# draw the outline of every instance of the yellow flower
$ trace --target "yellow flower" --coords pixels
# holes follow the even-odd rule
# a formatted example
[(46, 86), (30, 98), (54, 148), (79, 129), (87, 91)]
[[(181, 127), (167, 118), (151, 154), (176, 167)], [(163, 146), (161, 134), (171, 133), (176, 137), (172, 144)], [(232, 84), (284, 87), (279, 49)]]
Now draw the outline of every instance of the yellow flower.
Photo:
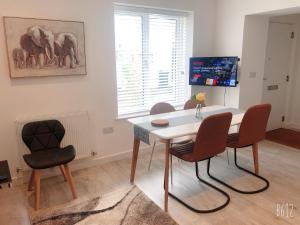
[(207, 94), (203, 92), (199, 92), (196, 96), (196, 100), (200, 102), (205, 102), (206, 95)]

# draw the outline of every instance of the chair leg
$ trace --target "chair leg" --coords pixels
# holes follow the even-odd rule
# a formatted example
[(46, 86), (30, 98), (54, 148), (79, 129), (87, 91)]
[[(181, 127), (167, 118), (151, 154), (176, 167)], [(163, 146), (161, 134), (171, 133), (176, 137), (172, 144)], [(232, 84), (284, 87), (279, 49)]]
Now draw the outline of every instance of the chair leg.
[(59, 166), (59, 167), (63, 176), (65, 181), (67, 181), (67, 178), (64, 166), (62, 165)]
[(150, 171), (152, 160), (153, 156), (156, 143), (156, 142), (155, 140), (152, 148), (149, 164), (148, 167), (148, 171)]
[(70, 186), (73, 198), (74, 199), (78, 198), (77, 197), (77, 195), (75, 187), (72, 176), (70, 172), (69, 168), (67, 164), (64, 165), (64, 166), (67, 179), (68, 182)]
[(40, 182), (41, 174), (41, 170), (34, 170), (34, 175), (35, 191), (35, 210), (38, 210), (40, 206)]
[(262, 192), (269, 188), (269, 181), (263, 177), (256, 174), (238, 165), (237, 160), (237, 153), (235, 148), (234, 150), (234, 161), (237, 168), (251, 175), (252, 175), (265, 182), (265, 186), (259, 189), (252, 191), (244, 191), (236, 188), (215, 177), (211, 175), (209, 169), (208, 172), (209, 177), (218, 182), (235, 191), (242, 194), (254, 194)]
[(255, 174), (259, 175), (257, 174), (259, 174), (259, 170), (258, 155), (258, 145), (256, 142), (255, 145), (254, 143), (252, 147), (253, 155), (253, 160), (254, 162)]
[(34, 182), (35, 174), (35, 170), (33, 170), (31, 174), (30, 179), (28, 185), (28, 191), (32, 191), (33, 190)]
[(227, 159), (228, 165), (230, 165), (229, 154), (229, 150), (228, 149), (226, 150), (227, 154)]
[[(198, 163), (199, 162), (195, 162), (196, 176), (200, 182), (202, 182), (220, 193), (227, 198), (224, 204), (215, 208), (206, 210), (193, 208), (193, 207), (188, 204), (173, 194), (169, 192), (168, 194), (174, 199), (178, 201), (178, 202), (182, 204), (189, 209), (197, 213), (210, 213), (218, 211), (222, 209), (228, 205), (230, 201), (230, 196), (224, 191), (210, 183), (200, 178), (199, 174)], [(210, 158), (207, 164), (207, 171), (209, 171), (210, 163)]]

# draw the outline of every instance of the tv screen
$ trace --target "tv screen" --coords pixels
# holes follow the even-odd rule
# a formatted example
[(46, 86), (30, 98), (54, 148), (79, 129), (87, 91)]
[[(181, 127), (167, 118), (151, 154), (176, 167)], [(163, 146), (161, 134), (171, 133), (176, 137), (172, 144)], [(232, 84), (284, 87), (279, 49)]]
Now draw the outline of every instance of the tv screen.
[(237, 83), (237, 73), (239, 57), (195, 57), (190, 59), (190, 70), (189, 85), (212, 86), (236, 87)]

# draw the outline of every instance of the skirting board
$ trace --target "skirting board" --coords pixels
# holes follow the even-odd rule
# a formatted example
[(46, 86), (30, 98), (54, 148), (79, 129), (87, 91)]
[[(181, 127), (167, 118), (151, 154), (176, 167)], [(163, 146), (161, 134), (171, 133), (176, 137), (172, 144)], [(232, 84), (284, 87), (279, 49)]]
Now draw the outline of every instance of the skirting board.
[[(96, 166), (101, 165), (114, 161), (116, 161), (124, 159), (130, 159), (132, 155), (132, 150), (128, 150), (126, 151), (110, 155), (99, 157), (96, 156), (83, 159), (76, 160), (70, 163), (71, 172), (72, 171), (74, 171), (88, 168)], [(29, 169), (27, 170), (22, 171), (22, 176), (12, 178), (13, 182), (13, 185), (18, 185), (26, 183), (28, 183), (31, 172)], [(42, 178), (47, 178), (59, 175), (61, 175), (61, 173), (58, 167), (56, 168), (52, 168), (44, 170), (43, 173)], [(140, 150), (139, 155), (142, 155), (150, 152), (152, 148), (152, 146), (141, 146)], [(163, 144), (157, 144), (156, 146), (156, 150), (162, 149)]]
[(292, 123), (287, 123), (289, 124), (284, 124), (284, 128), (290, 129), (293, 130), (300, 131), (300, 124)]

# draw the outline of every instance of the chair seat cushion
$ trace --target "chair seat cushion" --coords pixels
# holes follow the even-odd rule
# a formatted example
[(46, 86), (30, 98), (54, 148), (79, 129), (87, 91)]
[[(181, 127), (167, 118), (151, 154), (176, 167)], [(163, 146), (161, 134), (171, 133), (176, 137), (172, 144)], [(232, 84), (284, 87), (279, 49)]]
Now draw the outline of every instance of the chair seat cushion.
[(75, 151), (74, 147), (71, 145), (64, 148), (58, 148), (40, 151), (30, 154), (24, 155), (23, 157), (28, 166), (32, 168), (33, 169), (44, 169), (54, 167), (60, 165), (66, 164), (73, 160), (74, 159), (76, 154)]
[(177, 157), (186, 161), (190, 161), (190, 157), (193, 152), (194, 144), (194, 142), (188, 142), (190, 143), (182, 144), (177, 144), (179, 145), (174, 144), (170, 149), (170, 154), (171, 154)]
[(239, 147), (238, 142), (239, 134), (237, 133), (231, 133), (233, 134), (229, 134), (227, 140), (227, 147), (233, 148), (237, 148)]
[(193, 140), (193, 136), (185, 136), (181, 137), (175, 138), (171, 140), (171, 144), (175, 145), (176, 144), (185, 144), (189, 142), (192, 142)]

